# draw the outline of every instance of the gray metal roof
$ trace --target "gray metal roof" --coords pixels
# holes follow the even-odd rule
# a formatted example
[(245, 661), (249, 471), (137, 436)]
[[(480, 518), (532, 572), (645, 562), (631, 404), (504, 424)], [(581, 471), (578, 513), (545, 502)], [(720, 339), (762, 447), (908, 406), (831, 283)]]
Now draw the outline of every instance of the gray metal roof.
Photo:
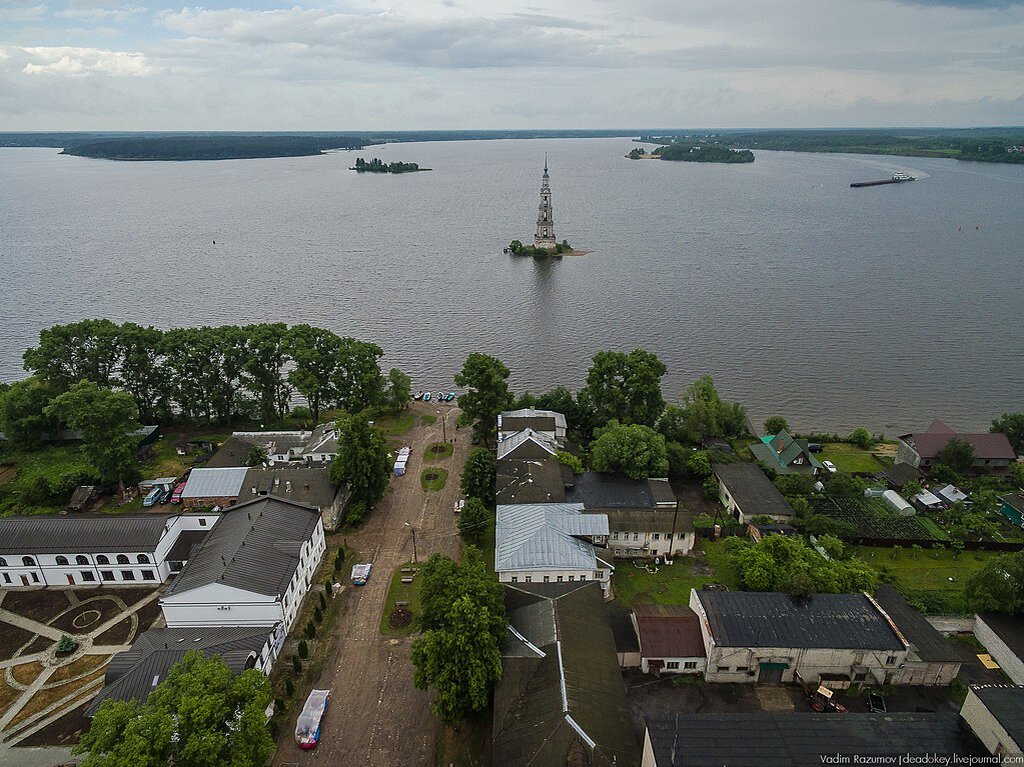
[(105, 700), (136, 700), (143, 703), (158, 683), (165, 680), (172, 666), (179, 662), (188, 651), (202, 650), (206, 655), (220, 655), (235, 674), (242, 672), (251, 653), (259, 655), (270, 636), (272, 629), (265, 627), (204, 627), (200, 628), (170, 628), (150, 629), (137, 637), (130, 650), (114, 655), (106, 669), (104, 686), (86, 713), (91, 717)]
[[(507, 457), (526, 458), (539, 458), (556, 456), (557, 446), (554, 440), (532, 429), (528, 428), (514, 434), (499, 442), (497, 446), (497, 456), (499, 460)], [(512, 452), (517, 454), (511, 457)]]
[(658, 767), (807, 767), (823, 765), (825, 756), (841, 755), (853, 761), (853, 757), (891, 757), (894, 765), (898, 757), (928, 755), (981, 755), (986, 753), (961, 723), (956, 712), (866, 714), (862, 713), (822, 714), (797, 712), (793, 713), (673, 714), (647, 717), (646, 723)]
[(794, 515), (794, 511), (782, 494), (768, 478), (757, 464), (750, 463), (713, 464), (714, 474), (722, 481), (745, 515), (770, 515), (776, 517)]
[(583, 514), (583, 504), (554, 503), (539, 504), (499, 505), (497, 509), (495, 567), (497, 571), (560, 569), (596, 569), (597, 561), (593, 544), (580, 538), (582, 536), (608, 535), (608, 521), (606, 516), (599, 514)]
[(167, 590), (166, 597), (179, 594), (216, 582), (243, 590), (274, 597), (284, 593), (299, 564), (299, 552), (303, 543), (309, 540), (321, 517), (318, 510), (284, 500), (266, 497), (232, 507), (222, 515), (199, 549)]
[(783, 593), (698, 591), (698, 598), (706, 613), (711, 635), (718, 646), (733, 647), (806, 648), (884, 650), (902, 651), (906, 647), (889, 622), (870, 599), (865, 594), (817, 594), (807, 598), (799, 598)]
[(0, 554), (6, 555), (99, 553), (106, 552), (154, 552), (172, 516), (166, 515), (138, 516), (68, 517), (16, 517), (0, 518)]
[(243, 486), (248, 468), (244, 466), (237, 467), (209, 468), (200, 468), (192, 470), (182, 494), (182, 499), (204, 498), (238, 497)]
[[(546, 431), (566, 431), (567, 424), (565, 415), (557, 411), (528, 408), (502, 412), (499, 417), (502, 430), (510, 430), (530, 426), (535, 429), (539, 428)], [(520, 419), (526, 419), (535, 422), (527, 424), (518, 423)]]

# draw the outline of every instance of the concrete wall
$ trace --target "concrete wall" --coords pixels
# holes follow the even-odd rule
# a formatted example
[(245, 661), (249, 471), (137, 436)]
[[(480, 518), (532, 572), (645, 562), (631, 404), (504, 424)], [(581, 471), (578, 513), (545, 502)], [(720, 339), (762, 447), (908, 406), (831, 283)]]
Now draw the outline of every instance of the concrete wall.
[(677, 532), (673, 539), (670, 529), (665, 531), (619, 531), (611, 533), (608, 539), (608, 546), (616, 557), (639, 557), (672, 556), (687, 555), (692, 549), (695, 542), (695, 532)]
[[(748, 648), (712, 647), (708, 649), (706, 680), (710, 682), (741, 683), (757, 681), (762, 663), (786, 663), (789, 667), (783, 671), (782, 682), (793, 682), (797, 671), (807, 683), (817, 684), (821, 674), (849, 675), (854, 682), (861, 681), (869, 683), (898, 683), (901, 672), (900, 666), (906, 661), (906, 651), (894, 650), (859, 650), (824, 648), (800, 648), (768, 647)], [(865, 674), (863, 679), (856, 678), (856, 674)]]
[(984, 621), (985, 620), (979, 614), (975, 618), (975, 636), (984, 646), (1003, 670), (1016, 685), (1024, 684), (1024, 663)]
[(950, 663), (929, 662), (908, 660), (900, 671), (899, 677), (895, 683), (904, 685), (923, 686), (948, 686), (958, 674), (962, 664), (958, 662)]
[(603, 585), (609, 581), (610, 571), (603, 568), (599, 570), (568, 569), (564, 570), (507, 571), (498, 572), (499, 581), (505, 583), (538, 583), (551, 582), (600, 581)]
[(917, 452), (904, 441), (899, 438), (896, 457), (894, 462), (895, 464), (904, 463), (908, 464), (916, 468), (920, 467), (921, 461), (920, 457)]
[(1005, 729), (992, 714), (973, 690), (969, 690), (961, 711), (961, 716), (982, 743), (991, 754), (1022, 755), (1022, 748), (1010, 736)]
[(925, 617), (928, 621), (936, 630), (945, 635), (949, 635), (961, 633), (973, 633), (975, 629), (975, 617), (966, 618), (959, 616), (930, 615)]

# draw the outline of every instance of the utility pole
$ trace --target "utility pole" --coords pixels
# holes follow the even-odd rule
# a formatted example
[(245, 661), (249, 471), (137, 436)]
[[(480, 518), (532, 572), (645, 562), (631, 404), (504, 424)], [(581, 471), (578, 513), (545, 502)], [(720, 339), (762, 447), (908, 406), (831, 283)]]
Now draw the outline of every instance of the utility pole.
[(443, 438), (443, 442), (447, 443), (446, 432), (446, 421), (447, 411), (442, 415), (440, 408), (437, 412), (438, 415), (441, 416), (442, 422)]
[(404, 525), (410, 528), (412, 535), (412, 540), (414, 552), (414, 558), (413, 560), (414, 564), (418, 564), (418, 559), (416, 539), (416, 530), (410, 523), (406, 522)]
[(671, 531), (668, 550), (666, 554), (667, 557), (672, 557), (673, 545), (675, 540), (676, 532), (677, 517), (679, 512), (679, 501), (677, 497), (673, 514), (672, 533)]

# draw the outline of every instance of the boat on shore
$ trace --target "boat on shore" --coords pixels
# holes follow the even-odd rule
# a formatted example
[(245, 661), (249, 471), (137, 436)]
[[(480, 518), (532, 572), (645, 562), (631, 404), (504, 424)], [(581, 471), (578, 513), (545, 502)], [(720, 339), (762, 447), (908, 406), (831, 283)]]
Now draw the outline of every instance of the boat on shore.
[(893, 173), (892, 178), (885, 179), (850, 183), (850, 187), (855, 188), (902, 183), (908, 181), (913, 181), (916, 179), (909, 174), (902, 172)]

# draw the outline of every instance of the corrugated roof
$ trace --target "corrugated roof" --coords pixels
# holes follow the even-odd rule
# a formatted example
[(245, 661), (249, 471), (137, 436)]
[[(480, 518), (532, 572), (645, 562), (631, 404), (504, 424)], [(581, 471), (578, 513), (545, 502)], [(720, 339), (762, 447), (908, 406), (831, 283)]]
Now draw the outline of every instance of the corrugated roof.
[(680, 605), (659, 605), (649, 609), (645, 606), (634, 607), (642, 656), (648, 658), (662, 658), (705, 657), (705, 649), (699, 618), (689, 607)]
[(597, 562), (593, 544), (576, 536), (608, 535), (608, 518), (598, 514), (583, 515), (583, 504), (557, 503), (542, 504), (498, 505), (496, 516), (496, 536), (495, 569), (499, 572), (518, 570), (569, 569), (596, 569)]
[(898, 757), (932, 754), (970, 756), (986, 753), (961, 723), (957, 713), (820, 714), (800, 713), (682, 714), (647, 717), (646, 723), (658, 767), (807, 767), (824, 764), (824, 757), (840, 755), (852, 760), (854, 756), (871, 757), (890, 756), (896, 764)]
[(530, 459), (518, 460), (508, 458), (497, 461), (496, 486), (497, 504), (550, 503), (565, 502), (565, 485), (563, 478), (561, 464), (553, 459)]
[[(565, 415), (555, 411), (528, 408), (502, 412), (499, 417), (501, 422), (501, 430), (510, 431), (528, 427), (547, 431), (566, 430), (567, 426)], [(536, 422), (524, 424), (519, 421), (524, 419)]]
[(1007, 685), (972, 685), (970, 689), (977, 696), (1019, 747), (1024, 747), (1024, 687)]
[(164, 515), (140, 516), (70, 517), (16, 517), (0, 518), (0, 554), (71, 554), (97, 552), (154, 552), (172, 516)]
[(500, 441), (497, 446), (497, 456), (499, 460), (508, 457), (531, 458), (555, 457), (557, 446), (554, 440), (532, 429), (527, 428), (512, 435)]
[(745, 515), (770, 515), (774, 517), (791, 516), (795, 513), (782, 494), (755, 463), (732, 463), (730, 464), (713, 464), (713, 471), (725, 485)]
[(105, 685), (86, 713), (91, 717), (105, 700), (136, 700), (143, 703), (158, 683), (165, 680), (171, 668), (183, 659), (186, 653), (193, 650), (202, 650), (206, 655), (220, 655), (234, 673), (242, 673), (252, 652), (258, 656), (270, 637), (271, 629), (264, 627), (205, 627), (201, 628), (169, 628), (151, 629), (138, 636), (129, 651), (114, 654), (105, 672)]
[(906, 647), (886, 619), (865, 594), (816, 594), (806, 598), (799, 598), (783, 593), (698, 591), (698, 598), (706, 613), (711, 634), (718, 646), (733, 647), (824, 648), (876, 650), (902, 650)]
[(283, 500), (268, 497), (237, 505), (226, 511), (189, 562), (167, 590), (166, 596), (176, 595), (213, 583), (219, 583), (243, 590), (274, 597), (284, 592), (295, 573), (302, 544), (310, 539), (321, 517), (318, 510)]
[(182, 495), (182, 499), (236, 497), (240, 494), (248, 468), (244, 466), (238, 467), (208, 468), (198, 468), (191, 471)]
[(924, 662), (960, 663), (960, 656), (949, 640), (939, 633), (919, 611), (912, 607), (900, 593), (891, 584), (881, 584), (875, 594), (875, 599), (886, 612), (912, 647), (918, 658)]

